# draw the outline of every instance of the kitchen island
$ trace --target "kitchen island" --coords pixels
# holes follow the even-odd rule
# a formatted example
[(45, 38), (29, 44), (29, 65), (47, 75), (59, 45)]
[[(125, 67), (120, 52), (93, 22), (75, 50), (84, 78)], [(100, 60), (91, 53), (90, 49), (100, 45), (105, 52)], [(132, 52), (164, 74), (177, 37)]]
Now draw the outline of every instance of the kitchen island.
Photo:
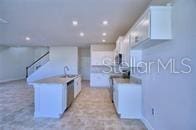
[[(57, 76), (51, 77), (36, 81), (37, 82), (32, 83), (34, 88), (34, 96), (35, 108), (34, 117), (43, 117), (60, 118), (63, 114), (66, 109), (70, 106), (76, 96), (74, 96), (74, 92), (75, 88), (73, 87), (77, 87), (75, 83), (73, 83), (77, 81), (77, 86), (79, 80), (81, 83), (80, 77), (81, 76), (76, 75), (74, 76), (66, 76), (68, 77), (62, 76)], [(78, 91), (77, 95), (79, 93)]]
[(141, 92), (142, 92), (141, 80), (131, 76), (130, 78), (121, 78), (123, 77), (117, 78), (113, 78), (114, 85), (113, 88), (113, 99), (114, 105), (118, 114), (120, 118), (135, 119), (141, 119), (142, 117), (142, 109), (141, 111), (142, 105), (142, 96)]

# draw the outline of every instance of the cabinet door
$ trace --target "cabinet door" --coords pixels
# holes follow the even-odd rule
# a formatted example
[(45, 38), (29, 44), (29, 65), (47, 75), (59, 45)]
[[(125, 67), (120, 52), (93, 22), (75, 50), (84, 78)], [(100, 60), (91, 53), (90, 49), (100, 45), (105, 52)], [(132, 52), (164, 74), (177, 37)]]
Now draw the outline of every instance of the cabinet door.
[(148, 11), (146, 11), (143, 16), (142, 19), (141, 23), (142, 33), (141, 40), (143, 41), (149, 38), (150, 38), (150, 12)]
[(121, 36), (120, 36), (117, 41), (116, 44), (116, 49), (118, 54), (121, 53), (122, 53), (122, 43), (124, 38)]
[(120, 51), (119, 39), (116, 44), (116, 53), (118, 54)]
[(130, 37), (130, 45), (132, 48), (135, 44), (135, 39), (136, 31), (134, 26), (131, 30)]
[(137, 23), (137, 27), (136, 30), (137, 34), (135, 38), (136, 45), (137, 43), (138, 45), (140, 41), (141, 43), (143, 36), (143, 30), (142, 26), (143, 28), (142, 23), (143, 25), (142, 21), (139, 21), (138, 25)]
[(107, 51), (109, 52), (105, 52), (102, 57), (102, 63), (103, 61), (105, 65), (113, 65), (114, 63), (114, 56), (113, 51)]
[(134, 27), (133, 31), (131, 33), (131, 42), (133, 45), (131, 46), (136, 45), (145, 40), (149, 38), (150, 36), (150, 12), (147, 10), (140, 18), (137, 22), (135, 26)]
[(91, 73), (91, 78), (90, 83), (92, 87), (109, 87), (109, 74), (97, 73)]
[(139, 26), (140, 28), (139, 24), (137, 24), (134, 29), (134, 35), (133, 39), (134, 43), (134, 46), (138, 44), (140, 36), (140, 30)]
[(114, 57), (113, 51), (101, 51), (99, 52), (93, 52), (91, 55), (91, 65), (113, 65)]
[(114, 105), (118, 114), (121, 114), (119, 112), (118, 99), (118, 85), (116, 83), (113, 88), (113, 97)]
[(101, 53), (99, 52), (92, 52), (91, 55), (91, 65), (101, 65), (101, 59), (102, 61), (101, 57)]
[(63, 97), (62, 95), (63, 99), (62, 98), (63, 102), (62, 104), (63, 108), (62, 112), (64, 112), (67, 108), (67, 85), (64, 85), (63, 90)]
[(129, 46), (129, 37), (127, 37), (123, 40), (125, 41), (122, 43), (122, 58), (123, 64), (122, 65), (126, 67), (130, 66), (129, 65), (129, 49), (130, 51)]
[(74, 80), (74, 98), (77, 96), (78, 92), (77, 88), (78, 90), (78, 78), (77, 78), (75, 79)]
[(118, 55), (120, 53), (120, 49), (121, 39), (123, 38), (119, 37), (116, 43), (116, 50)]
[(78, 85), (77, 90), (77, 94), (79, 94), (81, 90), (81, 77), (78, 77)]

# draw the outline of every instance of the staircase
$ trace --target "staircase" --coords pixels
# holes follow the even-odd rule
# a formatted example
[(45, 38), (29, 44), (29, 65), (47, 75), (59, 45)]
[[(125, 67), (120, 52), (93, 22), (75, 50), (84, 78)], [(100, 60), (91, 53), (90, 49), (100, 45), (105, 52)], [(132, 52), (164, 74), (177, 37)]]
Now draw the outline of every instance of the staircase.
[(30, 65), (26, 67), (26, 78), (29, 79), (27, 78), (31, 75), (41, 67), (47, 63), (48, 61), (49, 63), (49, 51), (47, 52), (39, 58), (36, 60)]

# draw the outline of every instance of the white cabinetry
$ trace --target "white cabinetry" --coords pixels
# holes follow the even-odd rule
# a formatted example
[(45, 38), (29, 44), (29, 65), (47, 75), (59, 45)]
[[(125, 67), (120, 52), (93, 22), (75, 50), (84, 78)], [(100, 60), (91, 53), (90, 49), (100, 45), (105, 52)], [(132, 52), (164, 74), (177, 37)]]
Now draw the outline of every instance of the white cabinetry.
[(64, 84), (55, 84), (57, 83), (51, 84), (47, 84), (47, 83), (45, 84), (33, 84), (34, 86), (34, 90), (35, 96), (34, 94), (35, 109), (34, 116), (37, 117), (47, 117), (60, 118), (64, 111), (66, 110), (67, 106), (67, 84), (63, 85)]
[(121, 44), (123, 41), (123, 36), (121, 36), (117, 39), (116, 44), (116, 49), (115, 49), (117, 54), (121, 53), (119, 54), (121, 54), (123, 49), (122, 46), (122, 44)]
[(120, 118), (135, 119), (140, 119), (142, 118), (141, 101), (142, 101), (141, 94), (141, 85), (137, 84), (114, 84), (113, 99), (116, 110), (120, 117)]
[(109, 71), (108, 68), (113, 68), (114, 64), (114, 53), (116, 53), (117, 50), (115, 49), (116, 51), (114, 51), (115, 46), (112, 44), (106, 44), (102, 45), (100, 44), (98, 45), (91, 45), (91, 64), (90, 81), (90, 86), (93, 87), (109, 87), (109, 78), (110, 74), (109, 73), (105, 73), (107, 70), (107, 72)]
[(128, 66), (129, 64), (129, 52), (130, 48), (129, 43), (129, 36), (124, 37), (120, 36), (116, 42), (115, 56), (118, 54), (122, 54), (122, 65), (124, 66)]
[(131, 29), (130, 33), (131, 47), (134, 48), (146, 48), (157, 44), (161, 42), (161, 41), (168, 40), (172, 39), (171, 24), (171, 7), (169, 6), (150, 6), (145, 12), (138, 20), (135, 24)]
[(95, 87), (109, 87), (109, 79), (110, 75), (109, 74), (101, 73), (91, 73), (90, 77), (91, 75), (90, 86)]
[(113, 65), (114, 59), (114, 55), (113, 51), (93, 51), (91, 54), (91, 65), (94, 66), (111, 65)]
[(74, 79), (74, 97), (75, 99), (80, 92), (81, 90), (81, 77), (79, 75), (78, 77)]
[(129, 66), (129, 55), (130, 51), (129, 42), (129, 37), (124, 37), (123, 41), (121, 43), (121, 47), (122, 61), (123, 64), (121, 65), (125, 66)]

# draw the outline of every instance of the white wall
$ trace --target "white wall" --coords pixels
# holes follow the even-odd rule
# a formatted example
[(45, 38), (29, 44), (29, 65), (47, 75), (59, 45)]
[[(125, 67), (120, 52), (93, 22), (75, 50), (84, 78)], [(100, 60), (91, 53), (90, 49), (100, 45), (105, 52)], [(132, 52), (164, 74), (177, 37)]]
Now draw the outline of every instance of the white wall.
[(34, 60), (36, 60), (42, 56), (42, 55), (46, 54), (49, 50), (49, 48), (47, 47), (39, 47), (35, 49), (35, 53)]
[(115, 49), (115, 44), (94, 44), (92, 45), (91, 45), (90, 49), (91, 47), (91, 51), (111, 51)]
[(26, 75), (26, 67), (32, 63), (34, 59), (34, 48), (24, 47), (1, 47), (0, 52), (0, 82), (3, 82), (13, 80), (24, 79)]
[(78, 48), (76, 47), (51, 47), (50, 50), (50, 62), (52, 62), (52, 64), (55, 64), (55, 68), (52, 68), (52, 71), (57, 74), (64, 74), (64, 67), (66, 64), (69, 68), (71, 70), (67, 73), (74, 74), (78, 74)]
[(31, 75), (29, 76), (27, 80), (28, 82), (32, 82), (36, 80), (42, 79), (47, 77), (59, 75), (63, 75), (64, 73), (64, 66), (66, 65), (68, 66), (70, 70), (66, 73), (69, 74), (78, 74), (78, 48), (76, 47), (66, 47), (63, 46), (59, 47), (50, 47), (50, 52), (49, 57), (50, 61), (43, 66), (41, 67)]
[(48, 48), (46, 47), (12, 47), (0, 46), (0, 82), (10, 81), (13, 80), (24, 79), (26, 76), (26, 67), (30, 65), (31, 64), (48, 50)]
[(78, 52), (79, 60), (79, 72), (82, 77), (83, 80), (90, 80), (90, 47), (86, 48), (79, 48)]
[[(160, 44), (151, 48), (145, 49), (143, 52), (143, 60), (146, 61), (155, 60), (159, 58), (166, 60), (171, 57), (176, 59), (179, 62), (182, 57), (188, 57), (192, 59), (191, 66), (192, 64), (192, 73), (188, 74), (171, 74), (167, 71), (163, 71), (160, 73), (156, 73), (156, 68), (152, 68), (152, 72), (150, 74), (142, 75), (143, 93), (143, 112), (145, 117), (151, 124), (156, 130), (196, 130), (196, 83), (195, 79), (196, 75), (195, 69), (196, 65), (196, 52), (195, 54), (196, 46), (196, 0), (175, 0), (174, 2), (172, 22), (173, 26), (173, 40), (166, 42)], [(155, 108), (155, 116), (153, 117), (151, 113), (151, 108)], [(180, 69), (180, 66), (177, 67)]]

